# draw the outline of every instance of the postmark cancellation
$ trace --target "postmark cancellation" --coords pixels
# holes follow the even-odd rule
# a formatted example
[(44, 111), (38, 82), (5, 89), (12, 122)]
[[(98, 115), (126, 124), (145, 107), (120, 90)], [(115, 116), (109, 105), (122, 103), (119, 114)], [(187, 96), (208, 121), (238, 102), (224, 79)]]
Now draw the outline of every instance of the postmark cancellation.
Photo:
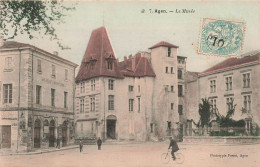
[(245, 28), (245, 22), (243, 21), (237, 21), (221, 19), (206, 18), (202, 18), (199, 38), (198, 49), (198, 53), (201, 54), (211, 55), (224, 56), (237, 56), (241, 55), (243, 44)]

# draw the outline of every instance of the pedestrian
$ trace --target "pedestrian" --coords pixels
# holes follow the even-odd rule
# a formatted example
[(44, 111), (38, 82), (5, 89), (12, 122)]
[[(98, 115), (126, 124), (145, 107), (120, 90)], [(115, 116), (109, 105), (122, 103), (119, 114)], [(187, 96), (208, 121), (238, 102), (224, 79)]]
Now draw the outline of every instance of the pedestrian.
[(97, 141), (98, 149), (99, 150), (101, 150), (101, 146), (102, 142), (101, 138), (99, 137)]
[(56, 148), (60, 149), (60, 140), (61, 139), (57, 138), (57, 143)]
[(83, 151), (83, 143), (81, 139), (79, 142), (80, 153), (81, 152)]
[(170, 149), (172, 146), (172, 151), (171, 152), (173, 161), (174, 160), (176, 159), (176, 158), (174, 154), (175, 151), (176, 153), (179, 149), (179, 148), (176, 141), (175, 141), (173, 137), (170, 137), (170, 144), (168, 149)]

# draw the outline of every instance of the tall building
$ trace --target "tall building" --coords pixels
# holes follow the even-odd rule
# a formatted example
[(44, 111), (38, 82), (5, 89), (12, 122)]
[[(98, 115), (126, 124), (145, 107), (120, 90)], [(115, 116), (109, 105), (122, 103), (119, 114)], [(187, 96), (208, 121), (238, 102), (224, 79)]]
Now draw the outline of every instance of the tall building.
[(183, 79), (186, 68), (186, 58), (181, 56), (177, 56), (178, 46), (165, 42), (161, 42), (149, 48), (151, 52), (139, 52), (134, 56), (125, 57), (123, 61), (119, 62), (115, 55), (105, 27), (101, 27), (93, 31), (91, 36), (78, 73), (76, 79), (76, 101), (75, 124), (77, 137), (88, 138), (101, 137), (105, 139), (130, 140), (136, 140), (143, 141), (148, 140), (154, 137), (162, 139), (169, 135), (178, 135), (176, 130), (180, 124), (179, 112), (182, 116), (182, 111), (185, 105), (183, 99), (185, 89)]
[[(212, 67), (197, 75), (193, 72), (193, 77), (190, 77), (190, 82), (187, 82), (189, 91), (191, 96), (187, 96), (187, 102), (194, 104), (196, 104), (195, 108), (191, 105), (186, 105), (190, 107), (188, 107), (187, 115), (188, 120), (193, 119), (196, 123), (199, 119), (198, 106), (202, 98), (208, 98), (211, 104), (212, 110), (216, 110), (222, 115), (226, 115), (231, 106), (236, 106), (234, 115), (231, 117), (235, 120), (243, 119), (245, 122), (245, 129), (248, 135), (250, 134), (253, 128), (260, 125), (260, 111), (259, 113), (260, 103), (259, 99), (260, 97), (260, 51), (255, 51), (253, 52), (247, 53), (241, 56), (241, 58), (229, 58), (218, 64), (213, 66)], [(193, 127), (190, 121), (189, 123), (189, 127)]]
[(58, 137), (62, 142), (62, 146), (65, 146), (70, 143), (72, 138), (74, 135), (73, 127), (74, 111), (74, 91), (75, 86), (74, 81), (76, 64), (73, 63), (58, 56), (57, 53), (53, 54), (47, 52), (34, 46), (27, 44), (11, 41), (2, 43), (0, 50), (0, 129), (0, 145), (1, 149), (5, 149), (13, 151), (29, 151), (40, 148), (54, 147)]

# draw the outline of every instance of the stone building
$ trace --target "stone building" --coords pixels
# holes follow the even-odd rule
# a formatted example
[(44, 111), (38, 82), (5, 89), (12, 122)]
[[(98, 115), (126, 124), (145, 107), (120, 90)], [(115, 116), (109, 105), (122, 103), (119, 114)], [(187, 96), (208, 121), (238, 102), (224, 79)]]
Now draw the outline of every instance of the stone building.
[[(247, 53), (241, 56), (241, 58), (229, 58), (218, 64), (213, 66), (205, 71), (196, 75), (187, 83), (188, 87), (188, 93), (186, 101), (196, 105), (194, 109), (194, 105), (188, 105), (187, 115), (188, 120), (193, 119), (196, 123), (199, 119), (198, 108), (199, 103), (202, 98), (208, 98), (211, 104), (214, 111), (216, 110), (222, 115), (226, 115), (228, 110), (232, 105), (236, 105), (234, 114), (232, 118), (236, 120), (244, 119), (246, 123), (245, 128), (248, 134), (251, 134), (252, 128), (260, 125), (260, 100), (259, 102), (260, 94), (260, 51), (255, 51), (253, 52)], [(191, 122), (189, 126), (192, 127)]]
[(153, 138), (163, 139), (170, 134), (178, 135), (176, 130), (180, 124), (179, 112), (181, 116), (185, 104), (183, 100), (185, 88), (183, 80), (186, 68), (186, 58), (181, 56), (177, 56), (178, 46), (165, 42), (161, 42), (149, 48), (150, 52), (139, 52), (134, 56), (125, 57), (123, 61), (119, 62), (114, 52), (105, 27), (101, 27), (93, 31), (91, 36), (78, 73), (76, 79), (76, 110), (75, 114), (76, 130), (77, 137), (88, 138), (102, 137), (104, 139), (129, 140), (135, 140), (144, 141)]
[(57, 53), (53, 54), (47, 52), (34, 46), (27, 44), (11, 41), (2, 43), (0, 50), (0, 128), (0, 145), (1, 149), (5, 149), (13, 151), (29, 151), (40, 148), (53, 147), (55, 146), (57, 137), (61, 139), (62, 146), (65, 146), (70, 143), (72, 138), (74, 135), (73, 129), (74, 109), (74, 91), (75, 86), (74, 82), (75, 74), (75, 69), (77, 65), (58, 56)]

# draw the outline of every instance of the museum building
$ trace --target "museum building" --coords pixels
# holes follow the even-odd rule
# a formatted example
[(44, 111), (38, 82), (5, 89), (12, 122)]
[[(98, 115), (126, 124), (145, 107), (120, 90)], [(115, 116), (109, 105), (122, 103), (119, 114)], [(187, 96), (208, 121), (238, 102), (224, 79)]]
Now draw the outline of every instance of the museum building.
[(186, 57), (181, 56), (177, 56), (179, 47), (166, 42), (161, 42), (149, 48), (149, 51), (139, 52), (133, 56), (124, 57), (123, 62), (118, 60), (110, 42), (106, 27), (102, 27), (93, 31), (81, 63), (79, 71), (76, 77), (75, 124), (76, 138), (88, 139), (99, 137), (104, 139), (121, 140), (133, 140), (144, 141), (152, 139), (163, 139), (171, 135), (177, 135), (177, 129), (180, 128), (182, 133), (183, 126), (182, 119), (186, 124), (185, 113), (185, 99), (184, 101), (185, 89), (184, 77), (186, 70)]
[(73, 142), (74, 132), (74, 107), (75, 69), (78, 65), (58, 56), (57, 51), (53, 54), (31, 45), (12, 41), (1, 42), (0, 51), (0, 139), (0, 148), (16, 152), (25, 151), (31, 151), (40, 148), (55, 147), (58, 137), (61, 142), (61, 146), (65, 146)]

